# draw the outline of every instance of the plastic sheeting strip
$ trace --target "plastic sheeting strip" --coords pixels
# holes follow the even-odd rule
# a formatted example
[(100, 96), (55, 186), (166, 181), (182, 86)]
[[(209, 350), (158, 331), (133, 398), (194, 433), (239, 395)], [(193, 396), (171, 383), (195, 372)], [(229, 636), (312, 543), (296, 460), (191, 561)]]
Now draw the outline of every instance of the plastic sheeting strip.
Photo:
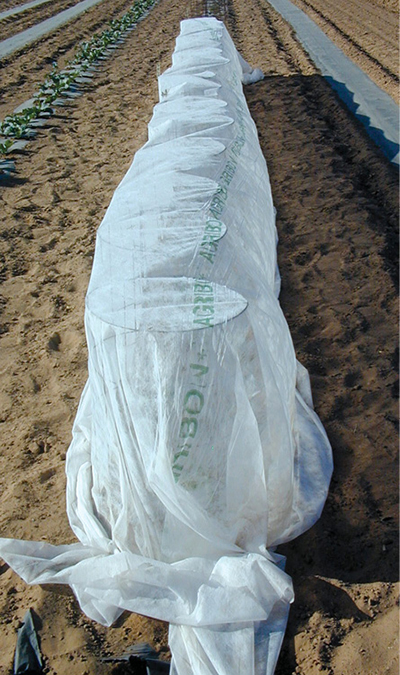
[(20, 50), (44, 36), (72, 20), (91, 7), (103, 1), (101, 0), (83, 0), (77, 4), (63, 11), (54, 16), (47, 19), (15, 35), (0, 42), (0, 59), (5, 58)]
[(400, 161), (399, 148), (399, 108), (392, 98), (381, 89), (356, 65), (349, 59), (342, 52), (304, 12), (287, 0), (268, 0), (270, 5), (280, 13), (282, 17), (290, 23), (302, 44), (329, 83), (350, 110), (363, 125), (368, 134), (381, 149), (391, 162), (398, 165)]
[(35, 7), (51, 2), (51, 0), (31, 0), (31, 1), (6, 10), (0, 13), (0, 21), (5, 19), (11, 16), (13, 16), (26, 11)]

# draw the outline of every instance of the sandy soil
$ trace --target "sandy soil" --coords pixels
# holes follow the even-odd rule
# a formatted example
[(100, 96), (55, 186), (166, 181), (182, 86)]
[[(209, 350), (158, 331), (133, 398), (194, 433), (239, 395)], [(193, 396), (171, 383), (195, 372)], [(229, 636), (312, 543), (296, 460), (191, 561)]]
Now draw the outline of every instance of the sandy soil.
[(30, 0), (0, 0), (0, 10), (1, 12), (13, 7), (21, 6)]
[[(245, 57), (267, 73), (264, 82), (246, 88), (250, 109), (259, 130), (261, 145), (267, 160), (278, 217), (280, 266), (283, 280), (281, 302), (289, 324), (299, 359), (310, 369), (316, 408), (326, 427), (333, 446), (335, 471), (327, 504), (320, 522), (302, 537), (282, 548), (297, 591), (276, 675), (327, 673), (331, 675), (393, 675), (398, 672), (398, 611), (396, 601), (398, 573), (397, 520), (397, 299), (397, 179), (393, 170), (315, 70), (285, 22), (262, 0), (231, 0), (215, 7)], [(182, 5), (178, 0), (162, 0), (100, 71), (81, 97), (59, 109), (26, 150), (16, 156), (18, 175), (0, 187), (3, 205), (0, 217), (1, 341), (0, 362), (0, 422), (2, 449), (0, 460), (0, 535), (62, 543), (74, 541), (65, 513), (65, 456), (79, 397), (86, 378), (86, 349), (83, 322), (84, 296), (90, 272), (96, 229), (136, 150), (146, 141), (146, 125), (157, 99), (156, 70), (168, 67), (180, 19), (202, 13), (203, 2)], [(36, 612), (46, 670), (53, 675), (115, 675), (123, 670), (100, 659), (139, 641), (148, 641), (167, 659), (166, 625), (127, 613), (109, 630), (83, 617), (72, 595), (58, 587), (28, 587), (4, 565), (0, 567), (0, 674), (10, 675), (18, 625), (29, 606)], [(36, 82), (43, 79), (50, 61), (72, 53), (74, 43), (103, 26), (113, 9), (120, 14), (130, 3), (105, 0), (100, 6), (3, 66), (1, 117), (32, 94)], [(356, 22), (346, 28), (355, 40), (360, 37)], [(397, 69), (394, 56), (389, 68)]]
[(81, 41), (89, 39), (95, 33), (106, 29), (108, 23), (111, 18), (117, 18), (126, 12), (132, 4), (131, 0), (104, 0), (100, 4), (90, 9), (66, 25), (28, 46), (20, 53), (16, 53), (7, 58), (0, 61), (1, 76), (0, 85), (0, 119), (31, 97), (36, 90), (39, 82), (40, 85), (52, 68), (54, 62), (57, 62), (60, 68), (69, 60), (73, 58), (77, 46)]
[[(52, 0), (51, 2), (43, 4), (21, 13), (4, 19), (0, 21), (0, 41), (15, 35), (20, 32), (49, 18), (68, 8), (77, 4), (75, 0)], [(0, 12), (9, 8), (0, 6)]]
[(382, 0), (378, 3), (371, 0), (292, 0), (295, 4), (307, 14), (349, 58), (353, 60), (376, 84), (390, 95), (398, 104), (399, 96), (399, 9), (397, 0)]

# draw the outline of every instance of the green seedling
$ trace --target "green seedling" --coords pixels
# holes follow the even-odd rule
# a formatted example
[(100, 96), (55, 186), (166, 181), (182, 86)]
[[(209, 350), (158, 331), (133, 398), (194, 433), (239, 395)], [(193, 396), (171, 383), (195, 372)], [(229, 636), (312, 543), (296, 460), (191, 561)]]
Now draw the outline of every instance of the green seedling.
[(139, 0), (119, 19), (114, 19), (109, 22), (109, 26), (102, 33), (93, 35), (91, 39), (80, 44), (73, 59), (69, 63), (67, 69), (59, 72), (57, 63), (53, 63), (53, 68), (40, 87), (31, 107), (27, 108), (20, 112), (8, 115), (0, 125), (0, 133), (7, 138), (0, 145), (0, 154), (5, 154), (12, 144), (10, 137), (19, 139), (31, 137), (33, 133), (28, 127), (31, 121), (38, 118), (42, 113), (52, 113), (51, 104), (64, 92), (68, 90), (73, 82), (102, 56), (104, 55), (108, 47), (119, 40), (126, 29), (132, 27), (155, 2), (155, 0)]
[(0, 142), (0, 155), (4, 155), (8, 152), (14, 141), (10, 139), (6, 139), (4, 142)]

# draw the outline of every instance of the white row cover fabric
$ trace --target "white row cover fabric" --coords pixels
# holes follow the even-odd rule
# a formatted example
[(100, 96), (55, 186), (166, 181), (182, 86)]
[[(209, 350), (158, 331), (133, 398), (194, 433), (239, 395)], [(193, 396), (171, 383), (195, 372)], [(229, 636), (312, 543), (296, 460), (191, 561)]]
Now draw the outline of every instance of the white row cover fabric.
[(171, 673), (181, 675), (273, 674), (293, 593), (290, 577), (283, 571), (284, 561), (273, 549), (308, 529), (321, 514), (332, 470), (330, 445), (313, 407), (307, 372), (296, 360), (289, 330), (277, 299), (279, 292), (274, 211), (267, 168), (240, 83), (262, 77), (240, 58), (223, 24), (213, 18), (182, 21), (171, 68), (159, 77), (160, 98), (149, 126), (149, 137), (117, 189), (98, 232), (93, 269), (86, 301), (86, 327), (89, 352), (89, 379), (82, 396), (67, 457), (67, 507), (71, 526), (80, 543), (64, 546), (0, 539), (0, 554), (28, 583), (67, 583), (73, 589), (85, 614), (108, 626), (126, 609), (170, 622)]

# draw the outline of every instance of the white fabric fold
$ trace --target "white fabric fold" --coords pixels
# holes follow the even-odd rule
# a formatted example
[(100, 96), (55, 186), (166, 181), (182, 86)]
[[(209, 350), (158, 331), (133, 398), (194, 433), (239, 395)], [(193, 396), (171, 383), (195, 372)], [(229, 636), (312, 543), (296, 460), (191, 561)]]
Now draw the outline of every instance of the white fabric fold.
[(280, 282), (277, 264), (275, 215), (267, 168), (243, 93), (241, 80), (259, 75), (240, 58), (223, 24), (211, 18), (182, 21), (171, 68), (159, 77), (160, 100), (149, 126), (149, 140), (138, 153), (114, 195), (98, 232), (93, 268), (86, 303), (85, 319), (89, 356), (89, 377), (79, 405), (67, 458), (67, 511), (72, 529), (80, 543), (64, 546), (0, 539), (0, 556), (29, 583), (69, 583), (85, 614), (108, 626), (126, 609), (170, 622), (171, 672), (175, 675), (273, 675), (293, 592), (282, 558), (273, 548), (305, 531), (319, 516), (325, 500), (332, 468), (331, 448), (321, 423), (313, 410), (307, 371), (297, 363), (289, 330), (278, 301)]
[(56, 583), (71, 585), (82, 608), (89, 617), (103, 624), (111, 625), (124, 610), (145, 614), (161, 620), (189, 626), (204, 626), (266, 620), (274, 604), (280, 600), (291, 602), (293, 598), (291, 578), (277, 566), (271, 554), (248, 553), (237, 556), (222, 556), (217, 560), (202, 558), (190, 558), (174, 563), (166, 563), (124, 551), (106, 554), (102, 551), (80, 545), (53, 546), (47, 543), (0, 539), (2, 558), (28, 583), (35, 584)]

